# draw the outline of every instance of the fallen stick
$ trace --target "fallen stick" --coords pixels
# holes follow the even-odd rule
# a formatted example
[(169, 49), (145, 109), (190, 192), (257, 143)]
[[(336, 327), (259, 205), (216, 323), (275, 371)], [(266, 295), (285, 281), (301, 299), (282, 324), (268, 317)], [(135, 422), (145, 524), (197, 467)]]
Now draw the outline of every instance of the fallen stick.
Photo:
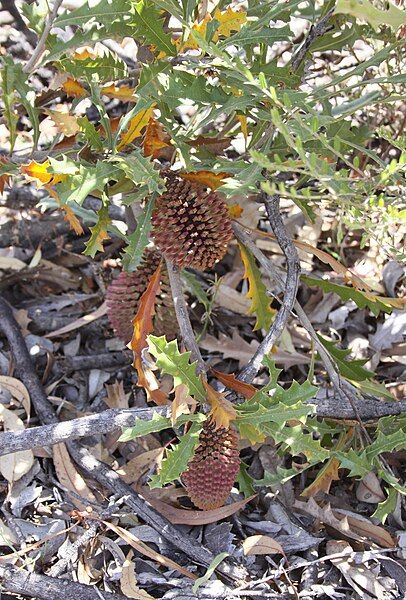
[[(9, 431), (0, 434), (0, 456), (2, 456), (24, 450), (50, 446), (62, 442), (88, 436), (109, 433), (117, 429), (134, 426), (136, 419), (147, 420), (152, 419), (154, 414), (166, 414), (167, 406), (150, 408), (110, 409), (97, 414), (89, 415), (63, 422), (39, 426), (16, 432)], [(373, 399), (360, 399), (355, 402), (360, 416), (364, 422), (375, 420), (382, 417), (400, 415), (406, 413), (406, 400), (396, 401), (381, 401)], [(316, 415), (321, 418), (328, 418), (338, 420), (356, 420), (357, 416), (349, 404), (340, 403), (336, 395), (332, 392), (331, 396), (317, 397), (307, 402), (316, 406)]]
[(78, 583), (65, 579), (46, 576), (33, 573), (21, 568), (8, 565), (6, 566), (0, 566), (0, 586), (1, 591), (8, 592), (31, 597), (40, 600), (100, 600), (101, 597), (105, 600), (127, 600), (127, 596), (103, 591), (99, 593), (97, 589), (93, 586)]

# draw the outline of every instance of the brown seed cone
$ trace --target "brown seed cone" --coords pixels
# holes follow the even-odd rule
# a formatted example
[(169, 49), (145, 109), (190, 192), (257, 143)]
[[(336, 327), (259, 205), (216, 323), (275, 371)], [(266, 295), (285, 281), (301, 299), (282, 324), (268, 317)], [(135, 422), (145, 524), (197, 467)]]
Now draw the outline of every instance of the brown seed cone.
[(224, 256), (228, 243), (232, 236), (231, 222), (229, 216), (227, 207), (217, 192), (208, 192), (204, 186), (184, 180), (169, 172), (166, 176), (166, 192), (157, 198), (152, 218), (153, 228), (153, 237), (157, 246), (167, 258), (180, 267), (188, 266), (203, 270), (211, 267)]
[[(133, 273), (122, 271), (119, 275), (110, 285), (107, 290), (106, 299), (109, 321), (117, 336), (127, 345), (131, 340), (133, 332), (132, 321), (137, 312), (140, 299), (147, 287), (151, 277), (156, 270), (161, 259), (160, 253), (155, 250), (149, 250), (145, 252), (143, 261)], [(161, 273), (161, 288), (156, 300), (156, 313), (154, 317), (154, 335), (166, 335), (168, 339), (173, 339), (177, 333), (177, 322), (171, 295), (169, 289), (169, 284), (167, 272), (164, 268)]]
[(234, 429), (215, 429), (215, 424), (212, 420), (207, 419), (200, 434), (199, 443), (194, 456), (188, 465), (188, 469), (183, 473), (182, 478), (187, 490), (188, 494), (195, 506), (203, 510), (210, 510), (223, 506), (229, 495), (236, 478), (240, 464), (238, 445), (238, 435)]

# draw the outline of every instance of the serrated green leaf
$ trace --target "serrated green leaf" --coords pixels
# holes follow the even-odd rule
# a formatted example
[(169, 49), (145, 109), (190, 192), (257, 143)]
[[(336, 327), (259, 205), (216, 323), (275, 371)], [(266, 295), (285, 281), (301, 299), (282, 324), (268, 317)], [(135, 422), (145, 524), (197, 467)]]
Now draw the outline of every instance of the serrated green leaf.
[(96, 223), (93, 227), (90, 227), (91, 235), (90, 239), (85, 244), (85, 249), (83, 253), (85, 255), (91, 256), (93, 259), (97, 252), (103, 252), (103, 241), (110, 238), (107, 231), (111, 221), (108, 212), (108, 206), (104, 204), (98, 212), (98, 219)]
[(376, 317), (381, 311), (389, 313), (395, 308), (402, 308), (404, 305), (402, 299), (378, 297), (351, 287), (338, 284), (327, 280), (323, 280), (308, 276), (302, 275), (301, 280), (309, 286), (316, 286), (326, 292), (334, 292), (345, 302), (352, 300), (356, 303), (358, 307), (362, 309), (368, 307)]
[(6, 118), (10, 133), (10, 141), (11, 149), (13, 149), (16, 141), (16, 126), (18, 119), (17, 115), (12, 108), (17, 100), (16, 91), (21, 103), (24, 107), (30, 120), (33, 130), (33, 144), (35, 149), (37, 146), (40, 133), (38, 111), (35, 105), (35, 92), (27, 82), (28, 75), (23, 72), (22, 65), (14, 61), (11, 56), (2, 57), (3, 66), (1, 70), (1, 74), (3, 97)]
[(101, 0), (96, 5), (90, 6), (87, 2), (78, 8), (72, 11), (67, 11), (56, 18), (54, 22), (54, 27), (64, 28), (68, 26), (82, 26), (92, 21), (108, 26), (113, 22), (121, 20), (122, 21), (128, 20), (131, 14), (132, 4), (131, 0)]
[(351, 448), (347, 453), (339, 452), (335, 452), (332, 454), (339, 459), (340, 463), (340, 468), (344, 468), (350, 471), (349, 475), (352, 477), (363, 477), (371, 471), (371, 462), (367, 456), (366, 451), (361, 452), (357, 452)]
[(245, 498), (249, 497), (255, 494), (254, 484), (254, 480), (248, 473), (248, 465), (241, 461), (239, 472), (236, 481), (237, 481), (240, 492), (243, 493)]
[(294, 455), (304, 454), (309, 462), (313, 463), (322, 462), (328, 458), (330, 454), (329, 451), (321, 446), (320, 440), (315, 440), (312, 435), (303, 431), (303, 427), (300, 425), (290, 427), (285, 427), (283, 430), (278, 436), (277, 442), (282, 442), (288, 446), (291, 454)]
[(154, 205), (154, 201), (149, 201), (146, 205), (141, 214), (137, 218), (137, 226), (134, 232), (128, 236), (128, 244), (125, 249), (122, 261), (124, 270), (131, 272), (135, 271), (141, 263), (144, 252), (149, 240), (149, 235), (151, 228), (151, 217)]
[(174, 380), (175, 387), (182, 383), (187, 386), (190, 394), (199, 402), (205, 402), (206, 395), (204, 387), (196, 372), (197, 362), (189, 363), (190, 356), (190, 352), (180, 353), (178, 347), (176, 339), (168, 343), (165, 336), (158, 337), (151, 335), (148, 337), (149, 351), (156, 359), (157, 366), (164, 372), (172, 376)]
[(310, 405), (302, 405), (299, 403), (294, 406), (287, 406), (281, 403), (271, 408), (267, 408), (262, 405), (256, 405), (254, 413), (252, 410), (253, 406), (251, 402), (239, 405), (236, 407), (238, 415), (236, 421), (236, 426), (250, 424), (262, 430), (269, 423), (273, 423), (277, 424), (279, 428), (283, 427), (288, 420), (300, 420), (305, 421), (306, 417), (314, 411), (314, 406)]
[(295, 469), (288, 469), (281, 467), (277, 466), (275, 472), (273, 473), (266, 471), (264, 473), (264, 478), (260, 480), (254, 480), (253, 484), (255, 488), (256, 487), (262, 487), (273, 486), (285, 483), (294, 477), (301, 473), (307, 469), (302, 469), (299, 471)]
[(307, 380), (302, 384), (294, 380), (290, 387), (286, 389), (278, 385), (275, 392), (272, 396), (264, 395), (261, 396), (261, 402), (266, 406), (272, 406), (278, 402), (282, 403), (287, 406), (295, 406), (299, 402), (304, 404), (315, 396), (317, 392), (317, 387), (313, 385)]
[(256, 322), (254, 327), (254, 331), (260, 329), (268, 330), (274, 318), (275, 312), (271, 307), (272, 300), (267, 293), (267, 289), (262, 280), (262, 275), (260, 270), (256, 263), (253, 255), (243, 244), (238, 243), (242, 259), (245, 269), (244, 278), (248, 280), (249, 285), (249, 289), (246, 295), (251, 301), (251, 305), (249, 310), (249, 314), (255, 314), (256, 318)]
[(141, 0), (134, 5), (135, 11), (133, 18), (133, 24), (136, 30), (135, 36), (141, 36), (145, 38), (146, 43), (156, 46), (158, 50), (170, 56), (176, 55), (176, 48), (172, 42), (169, 34), (164, 32), (163, 25), (163, 18), (152, 2), (145, 0)]
[(398, 492), (392, 488), (386, 488), (387, 497), (385, 501), (379, 503), (375, 511), (371, 516), (377, 519), (384, 524), (388, 516), (394, 512), (396, 508), (398, 496)]
[(172, 449), (168, 451), (165, 459), (163, 460), (159, 474), (151, 477), (149, 484), (151, 488), (159, 488), (178, 479), (182, 473), (186, 470), (188, 463), (192, 457), (195, 449), (199, 441), (199, 435), (203, 426), (203, 422), (195, 422), (187, 433), (183, 435), (179, 443)]
[(127, 78), (128, 69), (124, 61), (111, 52), (105, 51), (103, 56), (89, 57), (81, 60), (68, 57), (62, 58), (54, 65), (59, 69), (70, 74), (74, 79), (79, 80), (84, 79), (91, 80), (93, 75), (97, 75), (98, 81), (103, 82)]
[(102, 191), (107, 183), (112, 180), (117, 181), (123, 177), (123, 171), (115, 165), (106, 161), (99, 161), (94, 165), (88, 165), (76, 163), (63, 155), (61, 160), (57, 160), (50, 158), (51, 167), (48, 172), (67, 174), (68, 178), (54, 186), (62, 203), (70, 203), (75, 202), (81, 205), (90, 193), (96, 191)]
[(151, 433), (156, 433), (168, 428), (172, 427), (170, 419), (155, 412), (153, 415), (151, 420), (146, 420), (136, 419), (134, 426), (130, 428), (123, 429), (123, 432), (118, 441), (123, 442), (129, 441)]
[(77, 122), (84, 137), (86, 141), (93, 150), (99, 151), (103, 151), (103, 143), (93, 123), (91, 123), (87, 117), (83, 116), (77, 118)]
[(124, 172), (127, 178), (137, 185), (147, 185), (149, 193), (161, 193), (164, 188), (164, 182), (160, 179), (159, 172), (154, 166), (154, 163), (147, 157), (143, 156), (139, 148), (134, 148), (130, 154), (125, 156), (115, 156), (111, 158), (111, 162)]
[(406, 447), (406, 434), (404, 430), (399, 430), (391, 435), (384, 434), (379, 430), (377, 437), (371, 445), (366, 449), (366, 453), (368, 458), (371, 462), (375, 459), (381, 454), (385, 452), (391, 452)]
[(326, 348), (333, 357), (337, 365), (342, 376), (352, 381), (356, 381), (357, 382), (372, 378), (375, 374), (367, 369), (362, 366), (368, 361), (364, 360), (345, 360), (352, 351), (338, 348), (335, 343), (325, 339), (325, 338), (318, 334), (318, 337), (320, 341)]

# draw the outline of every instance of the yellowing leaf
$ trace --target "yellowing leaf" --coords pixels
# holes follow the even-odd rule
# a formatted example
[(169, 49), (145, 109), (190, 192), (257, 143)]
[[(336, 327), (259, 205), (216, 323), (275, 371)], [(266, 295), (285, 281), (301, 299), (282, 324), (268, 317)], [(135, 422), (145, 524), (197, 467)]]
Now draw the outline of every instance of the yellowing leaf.
[(242, 214), (244, 209), (238, 204), (236, 203), (237, 204), (228, 205), (228, 209), (229, 215), (232, 219), (236, 219), (241, 217)]
[(62, 88), (66, 93), (69, 96), (78, 98), (87, 96), (88, 92), (86, 90), (79, 82), (72, 78), (67, 78), (67, 80), (62, 84)]
[(223, 173), (214, 173), (210, 171), (200, 171), (196, 172), (184, 173), (179, 173), (179, 176), (184, 179), (210, 188), (210, 189), (214, 190), (221, 186), (226, 178), (230, 177), (230, 174), (222, 172)]
[[(10, 175), (6, 173), (7, 174), (0, 175), (0, 193), (1, 195), (4, 191), (4, 187), (9, 184), (10, 179)], [(9, 162), (5, 157), (0, 157), (0, 166)]]
[(120, 581), (120, 586), (121, 590), (126, 597), (138, 600), (154, 600), (152, 596), (145, 591), (141, 589), (137, 586), (137, 582), (135, 570), (135, 565), (132, 561), (134, 551), (130, 550), (123, 565), (122, 570)]
[(80, 130), (80, 128), (77, 121), (77, 117), (64, 112), (49, 110), (44, 111), (49, 115), (54, 122), (59, 132), (63, 134), (68, 137), (71, 136), (75, 136)]
[(239, 121), (241, 129), (241, 131), (243, 134), (245, 141), (246, 142), (247, 142), (248, 136), (248, 132), (247, 117), (244, 115), (237, 115), (237, 120)]
[(242, 11), (235, 11), (229, 6), (226, 11), (222, 12), (217, 8), (214, 13), (214, 17), (220, 24), (213, 38), (216, 42), (219, 36), (229, 37), (231, 33), (240, 31), (242, 25), (247, 22), (247, 16), (246, 12)]
[(329, 493), (330, 488), (332, 481), (336, 481), (339, 480), (339, 476), (338, 472), (340, 464), (340, 461), (334, 457), (329, 460), (325, 466), (321, 469), (316, 478), (311, 485), (310, 485), (302, 492), (301, 496), (306, 497), (311, 497), (315, 495), (320, 491), (327, 493)]
[(263, 282), (260, 270), (255, 261), (254, 257), (245, 246), (239, 244), (241, 256), (245, 269), (244, 278), (248, 280), (249, 285), (249, 289), (246, 297), (251, 300), (251, 305), (249, 310), (249, 314), (255, 314), (256, 320), (254, 330), (261, 329), (268, 330), (274, 317), (275, 310), (271, 308), (271, 300), (267, 293), (267, 289)]
[(101, 90), (101, 94), (127, 102), (135, 102), (137, 98), (135, 94), (135, 88), (132, 88), (126, 85), (119, 87), (112, 84), (111, 85), (102, 87)]
[(71, 229), (74, 230), (77, 235), (83, 235), (84, 231), (80, 222), (78, 218), (75, 214), (73, 210), (68, 204), (62, 203), (56, 191), (52, 189), (50, 185), (44, 185), (50, 195), (54, 198), (64, 212), (64, 218), (69, 224)]
[(170, 146), (170, 137), (164, 130), (160, 122), (151, 117), (148, 124), (145, 135), (144, 144), (143, 142), (144, 154), (146, 156), (150, 156), (153, 158), (159, 158), (161, 149)]
[(285, 554), (280, 544), (275, 540), (269, 536), (265, 535), (253, 535), (245, 539), (242, 544), (244, 553), (245, 556), (252, 555)]
[(84, 48), (79, 48), (72, 54), (72, 58), (75, 60), (85, 60), (89, 58), (93, 59), (97, 58), (97, 53), (95, 53), (93, 49), (89, 47), (82, 47)]
[[(198, 50), (199, 46), (198, 42), (193, 38), (193, 35), (189, 35), (188, 39), (186, 41), (182, 42), (180, 38), (176, 40), (172, 40), (175, 45), (178, 49), (178, 52), (182, 52), (187, 49), (191, 49)], [(194, 24), (191, 29), (196, 32), (205, 37), (207, 28), (207, 24), (212, 20), (211, 14), (206, 14), (204, 18), (201, 22)]]
[(37, 187), (41, 187), (43, 185), (54, 185), (62, 181), (65, 177), (65, 175), (59, 174), (49, 173), (47, 169), (51, 166), (49, 160), (47, 160), (42, 163), (37, 163), (36, 161), (32, 161), (26, 165), (21, 165), (20, 172), (27, 177), (36, 181)]
[(153, 401), (158, 405), (167, 404), (167, 397), (159, 388), (157, 380), (146, 360), (144, 353), (147, 347), (147, 337), (153, 330), (153, 318), (155, 311), (155, 302), (160, 286), (161, 264), (160, 264), (151, 278), (147, 287), (140, 300), (138, 310), (133, 320), (133, 335), (130, 346), (134, 354), (134, 367), (137, 371), (138, 377), (137, 385), (144, 388), (149, 399)]
[(129, 144), (135, 139), (140, 136), (143, 129), (147, 126), (149, 121), (152, 116), (154, 108), (150, 106), (150, 108), (142, 110), (133, 117), (130, 122), (128, 130), (121, 135), (121, 140), (117, 147), (118, 152), (123, 148)]
[(206, 390), (207, 396), (207, 400), (211, 407), (209, 415), (214, 421), (217, 429), (223, 428), (228, 429), (231, 421), (236, 419), (237, 415), (236, 411), (232, 403), (225, 398), (224, 394), (218, 392), (211, 387), (207, 382), (203, 380), (203, 384)]

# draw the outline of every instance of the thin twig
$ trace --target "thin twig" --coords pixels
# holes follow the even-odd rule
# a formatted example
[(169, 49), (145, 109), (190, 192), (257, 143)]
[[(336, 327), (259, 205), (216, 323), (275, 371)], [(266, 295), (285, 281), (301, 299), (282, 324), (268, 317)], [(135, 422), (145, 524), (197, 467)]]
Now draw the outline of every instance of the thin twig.
[(206, 370), (206, 366), (199, 349), (190, 320), (187, 307), (184, 296), (179, 268), (167, 259), (166, 261), (172, 294), (176, 315), (183, 341), (186, 347), (191, 353), (191, 358), (198, 362), (198, 371), (204, 373)]
[(256, 351), (252, 358), (247, 365), (241, 372), (238, 377), (241, 381), (248, 382), (252, 381), (261, 367), (263, 359), (271, 350), (274, 344), (278, 340), (284, 329), (295, 302), (299, 282), (300, 270), (300, 263), (296, 249), (289, 237), (281, 217), (279, 209), (279, 195), (270, 196), (263, 192), (262, 196), (271, 226), (278, 242), (286, 258), (287, 268), (287, 273), (284, 294), (284, 298), (280, 309), (268, 332)]
[(298, 69), (306, 54), (313, 42), (317, 39), (322, 36), (333, 27), (329, 23), (329, 21), (334, 12), (334, 8), (332, 8), (321, 18), (319, 22), (314, 25), (312, 25), (306, 38), (303, 43), (298, 49), (293, 56), (291, 60), (292, 69), (295, 71)]
[(63, 0), (55, 0), (53, 8), (48, 17), (46, 21), (44, 29), (37, 45), (31, 57), (28, 61), (23, 68), (23, 72), (28, 74), (32, 72), (35, 68), (45, 49), (46, 41), (57, 15), (59, 8), (61, 5)]
[[(180, 530), (154, 509), (131, 487), (124, 482), (116, 472), (103, 462), (99, 461), (85, 448), (74, 441), (70, 441), (67, 445), (72, 458), (82, 470), (86, 476), (97, 481), (101, 487), (109, 489), (112, 494), (118, 494), (131, 510), (157, 531), (168, 541), (183, 552), (198, 564), (207, 567), (212, 563), (214, 556), (210, 551), (197, 541)], [(58, 420), (35, 371), (27, 348), (19, 326), (14, 317), (10, 307), (4, 299), (0, 297), (0, 329), (8, 340), (14, 359), (16, 367), (16, 374), (28, 389), (32, 403), (41, 422), (47, 424), (56, 424)], [(225, 560), (217, 567), (217, 571), (228, 581), (238, 581), (247, 576), (245, 569), (236, 566), (229, 560)]]

